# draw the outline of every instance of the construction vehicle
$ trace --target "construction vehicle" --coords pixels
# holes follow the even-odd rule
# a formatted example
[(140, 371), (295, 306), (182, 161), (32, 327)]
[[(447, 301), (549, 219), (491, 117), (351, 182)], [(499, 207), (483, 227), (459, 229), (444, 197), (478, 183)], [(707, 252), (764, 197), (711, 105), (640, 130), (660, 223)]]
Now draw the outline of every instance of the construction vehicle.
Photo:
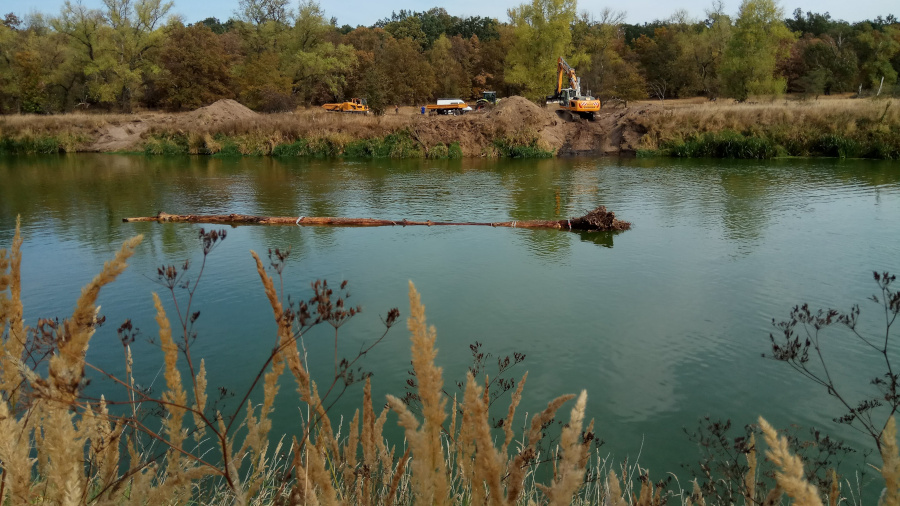
[(366, 99), (358, 98), (353, 98), (348, 101), (337, 103), (328, 103), (321, 106), (326, 110), (332, 112), (341, 112), (363, 114), (368, 114), (369, 110)]
[[(559, 107), (558, 115), (567, 115), (572, 119), (579, 117), (586, 119), (594, 119), (594, 114), (600, 110), (601, 106), (600, 100), (590, 96), (590, 92), (582, 96), (580, 78), (576, 77), (575, 70), (563, 58), (559, 56), (557, 71), (557, 80), (555, 94), (547, 97), (547, 104), (558, 103)], [(565, 89), (564, 84), (569, 84)]]
[(436, 103), (425, 106), (425, 109), (430, 112), (434, 112), (438, 114), (447, 115), (445, 114), (456, 115), (463, 114), (473, 110), (462, 99), (438, 99)]
[(497, 97), (496, 91), (482, 91), (482, 97), (476, 101), (476, 110), (480, 110), (490, 106), (496, 105), (499, 100)]

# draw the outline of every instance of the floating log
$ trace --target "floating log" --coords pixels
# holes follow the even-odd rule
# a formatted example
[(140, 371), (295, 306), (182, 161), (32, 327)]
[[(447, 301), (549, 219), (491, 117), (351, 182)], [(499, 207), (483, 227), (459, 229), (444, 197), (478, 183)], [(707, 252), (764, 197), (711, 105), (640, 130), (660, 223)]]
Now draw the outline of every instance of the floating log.
[(156, 216), (123, 218), (123, 222), (177, 222), (236, 225), (242, 224), (357, 227), (396, 226), (479, 226), (573, 230), (584, 231), (618, 231), (630, 229), (631, 223), (614, 218), (615, 214), (606, 210), (605, 206), (600, 206), (583, 216), (564, 220), (539, 220), (488, 222), (456, 222), (393, 220), (364, 218), (328, 217), (282, 217), (260, 216), (238, 214), (196, 215), (192, 214), (182, 215), (159, 212)]

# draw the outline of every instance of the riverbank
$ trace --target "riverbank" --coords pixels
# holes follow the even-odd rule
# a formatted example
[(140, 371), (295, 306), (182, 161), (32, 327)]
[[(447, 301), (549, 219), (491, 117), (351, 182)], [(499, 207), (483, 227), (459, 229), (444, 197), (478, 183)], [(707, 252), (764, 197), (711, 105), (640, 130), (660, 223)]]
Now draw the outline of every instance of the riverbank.
[(364, 157), (421, 158), (595, 156), (652, 156), (749, 158), (800, 156), (900, 159), (900, 103), (894, 99), (831, 98), (819, 100), (780, 100), (756, 103), (720, 103), (696, 100), (634, 103), (626, 107), (605, 107), (595, 121), (564, 121), (553, 107), (540, 107), (521, 97), (508, 97), (493, 108), (459, 116), (422, 116), (415, 108), (405, 107), (383, 116), (338, 115), (315, 108), (280, 114), (259, 114), (232, 100), (223, 100), (206, 107), (183, 113), (148, 112), (129, 115), (79, 113), (56, 116), (0, 116), (0, 154), (93, 152), (139, 152), (164, 155)]

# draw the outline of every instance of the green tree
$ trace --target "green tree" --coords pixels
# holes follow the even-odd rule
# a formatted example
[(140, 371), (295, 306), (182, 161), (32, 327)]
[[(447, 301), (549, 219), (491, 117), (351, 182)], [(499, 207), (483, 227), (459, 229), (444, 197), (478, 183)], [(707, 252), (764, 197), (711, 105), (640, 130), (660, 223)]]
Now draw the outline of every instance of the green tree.
[(85, 67), (92, 95), (99, 101), (116, 105), (120, 110), (131, 111), (145, 78), (159, 70), (150, 54), (162, 44), (163, 33), (158, 26), (174, 4), (160, 0), (104, 0), (105, 9), (103, 14), (108, 24), (101, 26), (93, 33), (96, 43), (89, 46), (92, 57)]
[(421, 19), (414, 16), (410, 16), (397, 21), (391, 22), (384, 26), (384, 30), (390, 34), (396, 39), (409, 39), (413, 41), (418, 45), (420, 49), (428, 46), (428, 37), (423, 29)]
[(101, 56), (101, 32), (106, 26), (101, 10), (89, 9), (80, 3), (73, 3), (67, 0), (62, 7), (59, 17), (51, 19), (50, 24), (56, 32), (63, 35), (68, 41), (68, 55), (59, 71), (67, 75), (59, 81), (65, 85), (67, 95), (78, 95), (77, 102), (85, 107), (98, 102), (99, 98), (94, 92), (99, 86), (100, 76), (95, 72), (89, 74), (88, 69), (94, 69), (98, 58)]
[(336, 44), (327, 40), (335, 28), (326, 20), (320, 5), (313, 0), (305, 0), (301, 2), (295, 24), (286, 42), (286, 60), (285, 67), (288, 75), (292, 76), (294, 99), (299, 102), (310, 103), (331, 98), (343, 98), (349, 75), (357, 65), (357, 57), (352, 46), (344, 44)]
[(571, 64), (577, 66), (585, 60), (582, 56), (573, 54), (572, 34), (570, 28), (575, 19), (577, 6), (576, 0), (532, 0), (531, 4), (522, 4), (507, 11), (514, 30), (514, 39), (512, 47), (506, 59), (505, 80), (520, 87), (524, 96), (536, 102), (541, 102), (554, 88), (558, 57), (566, 57)]
[(625, 13), (604, 9), (600, 14), (599, 19), (595, 19), (587, 14), (580, 15), (574, 26), (576, 51), (587, 53), (590, 59), (584, 70), (579, 73), (584, 83), (593, 88), (593, 93), (603, 101), (621, 102), (627, 105), (628, 101), (643, 99), (647, 97), (647, 83), (639, 71), (633, 54), (625, 42), (625, 32), (623, 22)]
[(289, 6), (290, 0), (239, 0), (238, 5), (238, 13), (242, 20), (254, 25), (263, 25), (269, 22), (272, 22), (284, 25), (289, 25), (292, 19), (293, 14)]
[(682, 47), (676, 39), (677, 33), (673, 30), (666, 27), (655, 28), (653, 39), (643, 34), (634, 42), (634, 50), (642, 67), (651, 95), (656, 98), (663, 100), (668, 97), (677, 97), (680, 89), (684, 87), (685, 81), (684, 75), (678, 71), (676, 64), (681, 58)]
[(900, 52), (900, 36), (894, 37), (900, 30), (891, 26), (885, 26), (881, 30), (875, 29), (870, 23), (862, 23), (859, 30), (855, 35), (853, 43), (859, 59), (859, 80), (863, 87), (877, 91), (881, 86), (882, 79), (885, 85), (891, 86), (897, 82), (898, 74), (891, 64), (892, 58)]
[(268, 112), (290, 110), (295, 106), (291, 98), (292, 86), (292, 78), (280, 69), (281, 57), (277, 52), (270, 50), (246, 59), (242, 64), (235, 69), (235, 79), (239, 93), (239, 100), (252, 109)]
[(189, 27), (177, 26), (170, 30), (160, 50), (159, 63), (161, 74), (157, 82), (160, 90), (161, 102), (165, 107), (176, 110), (197, 108), (222, 98), (228, 98), (232, 96), (229, 84), (231, 78), (229, 67), (230, 60), (226, 54), (218, 36), (204, 24), (195, 24)]
[(786, 79), (776, 75), (776, 67), (779, 59), (788, 57), (790, 44), (796, 38), (787, 28), (783, 21), (783, 10), (772, 0), (743, 0), (732, 36), (726, 48), (721, 71), (726, 94), (741, 101), (752, 95), (775, 95), (783, 93), (786, 87)]
[(719, 96), (721, 89), (720, 69), (732, 34), (732, 25), (731, 18), (722, 12), (722, 3), (714, 5), (713, 9), (707, 12), (707, 18), (704, 23), (693, 30), (682, 33), (679, 37), (679, 42), (684, 49), (682, 56), (682, 65), (690, 70), (693, 77), (691, 81), (694, 92), (704, 95), (708, 98), (713, 99)]

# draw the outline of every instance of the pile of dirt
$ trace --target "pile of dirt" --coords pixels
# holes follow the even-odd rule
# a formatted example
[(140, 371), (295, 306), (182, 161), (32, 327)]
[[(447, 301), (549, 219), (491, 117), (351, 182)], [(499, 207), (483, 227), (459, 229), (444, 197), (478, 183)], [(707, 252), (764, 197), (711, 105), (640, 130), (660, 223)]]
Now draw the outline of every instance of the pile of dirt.
[(532, 129), (538, 132), (541, 143), (546, 147), (557, 151), (564, 146), (568, 137), (568, 129), (554, 111), (546, 107), (542, 108), (524, 97), (518, 96), (512, 96), (500, 100), (497, 105), (485, 115), (485, 119), (503, 130), (510, 132), (525, 129)]
[(513, 96), (500, 100), (496, 106), (485, 115), (486, 119), (507, 130), (515, 130), (524, 126), (533, 127), (540, 127), (557, 124), (558, 120), (553, 112), (545, 108), (543, 109), (526, 98), (519, 96)]
[(197, 122), (205, 124), (217, 124), (232, 121), (256, 118), (259, 114), (253, 111), (247, 107), (232, 99), (224, 99), (215, 102), (211, 105), (199, 108), (184, 115), (181, 119), (188, 122)]

